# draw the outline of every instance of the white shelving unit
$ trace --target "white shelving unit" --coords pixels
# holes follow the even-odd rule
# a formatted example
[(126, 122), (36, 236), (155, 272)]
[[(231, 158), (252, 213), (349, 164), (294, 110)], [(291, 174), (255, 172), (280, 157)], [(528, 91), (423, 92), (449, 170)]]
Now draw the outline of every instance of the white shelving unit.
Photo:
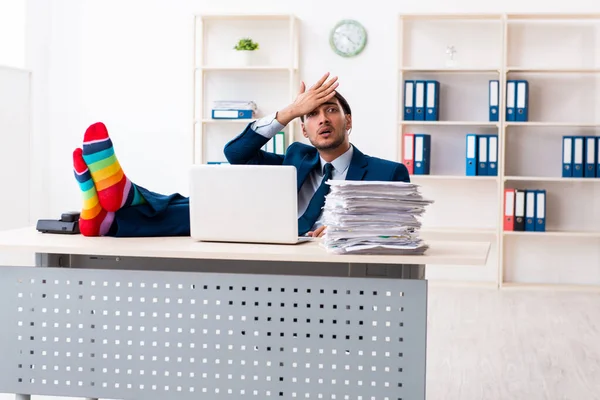
[[(489, 240), (493, 243), (488, 264), (482, 269), (429, 266), (429, 279), (494, 283), (500, 287), (579, 287), (600, 286), (600, 178), (561, 178), (562, 135), (600, 136), (600, 48), (596, 45), (600, 39), (600, 15), (501, 14), (469, 15), (403, 15), (399, 16), (398, 99), (399, 132), (398, 137), (398, 161), (402, 161), (404, 133), (425, 133), (431, 135), (431, 175), (413, 175), (411, 180), (422, 185), (423, 193), (437, 202), (428, 209), (421, 234), (426, 238), (437, 237)], [(546, 232), (504, 232), (504, 188), (547, 189)], [(440, 121), (403, 121), (403, 88), (406, 79), (434, 79), (440, 82)], [(498, 177), (465, 176), (465, 136), (469, 133), (498, 135)], [(526, 79), (529, 83), (529, 122), (506, 122), (505, 117), (506, 81), (510, 79)], [(500, 81), (499, 122), (488, 122), (488, 83), (492, 78)], [(447, 46), (455, 46), (454, 64), (448, 65)]]
[[(299, 86), (299, 19), (293, 15), (264, 14), (250, 15), (224, 14), (226, 15), (196, 15), (194, 23), (194, 60), (193, 143), (192, 158), (194, 163), (224, 162), (223, 147), (230, 140), (243, 131), (249, 122), (274, 112), (293, 101), (296, 97)], [(242, 100), (255, 101), (258, 109), (254, 119), (229, 120), (211, 119), (211, 104), (217, 100)], [(250, 63), (245, 62), (233, 48), (240, 38), (250, 38), (259, 44), (259, 48), (255, 53), (256, 58)], [(286, 147), (295, 140), (298, 126), (296, 121), (289, 124), (284, 130), (286, 138)]]
[[(502, 78), (503, 64), (501, 51), (504, 39), (502, 15), (401, 15), (399, 19), (398, 95), (398, 161), (403, 162), (403, 133), (425, 133), (431, 135), (431, 175), (411, 175), (412, 182), (422, 185), (423, 194), (435, 200), (435, 204), (429, 207), (423, 222), (422, 235), (425, 239), (450, 238), (459, 238), (467, 240), (485, 240), (493, 243), (488, 263), (485, 267), (477, 269), (434, 265), (428, 266), (428, 278), (435, 280), (455, 280), (477, 282), (496, 282), (498, 273), (497, 249), (499, 240), (497, 228), (497, 209), (501, 178), (492, 176), (465, 177), (465, 137), (467, 133), (501, 134), (501, 122), (489, 122), (487, 102), (488, 80)], [(432, 80), (440, 81), (439, 121), (421, 121), (403, 120), (403, 106), (404, 80)], [(455, 46), (454, 64), (448, 65), (447, 46)], [(465, 206), (466, 210), (459, 209), (459, 205)]]

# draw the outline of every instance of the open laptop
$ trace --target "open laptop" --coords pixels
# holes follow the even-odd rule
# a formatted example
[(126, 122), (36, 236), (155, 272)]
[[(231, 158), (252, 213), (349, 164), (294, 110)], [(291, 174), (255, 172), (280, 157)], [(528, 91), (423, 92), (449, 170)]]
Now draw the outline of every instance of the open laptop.
[(311, 237), (298, 237), (297, 196), (297, 185), (296, 168), (291, 166), (248, 165), (195, 165), (191, 167), (190, 184), (190, 213), (191, 237), (196, 240), (205, 241), (287, 244), (295, 244), (311, 240)]

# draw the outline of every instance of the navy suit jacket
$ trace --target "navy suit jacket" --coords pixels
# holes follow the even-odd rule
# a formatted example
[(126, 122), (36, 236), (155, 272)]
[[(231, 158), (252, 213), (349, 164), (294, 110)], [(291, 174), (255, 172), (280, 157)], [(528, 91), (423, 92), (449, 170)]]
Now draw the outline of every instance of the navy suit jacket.
[[(288, 148), (285, 155), (279, 155), (260, 150), (269, 140), (251, 129), (249, 124), (244, 131), (225, 146), (224, 153), (230, 164), (292, 165), (297, 168), (297, 189), (299, 190), (310, 173), (319, 163), (320, 158), (317, 149), (312, 146), (297, 142), (292, 143)], [(345, 180), (388, 181), (399, 181), (410, 182), (408, 170), (403, 164), (365, 155), (354, 146), (353, 156)]]

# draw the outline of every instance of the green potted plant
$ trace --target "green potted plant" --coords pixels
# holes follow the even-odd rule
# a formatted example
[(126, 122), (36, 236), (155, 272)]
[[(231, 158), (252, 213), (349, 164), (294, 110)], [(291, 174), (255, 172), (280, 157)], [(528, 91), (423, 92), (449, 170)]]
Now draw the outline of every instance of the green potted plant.
[(242, 63), (246, 65), (250, 65), (254, 63), (256, 58), (256, 52), (259, 48), (259, 43), (255, 42), (250, 38), (246, 37), (247, 38), (241, 38), (233, 48), (236, 52)]

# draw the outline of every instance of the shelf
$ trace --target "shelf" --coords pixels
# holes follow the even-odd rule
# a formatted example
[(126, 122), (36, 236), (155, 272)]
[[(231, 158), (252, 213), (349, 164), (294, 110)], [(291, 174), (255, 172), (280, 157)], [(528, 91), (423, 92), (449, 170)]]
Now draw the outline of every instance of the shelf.
[(212, 15), (208, 14), (204, 14), (200, 15), (197, 15), (197, 17), (203, 20), (239, 20), (243, 21), (250, 20), (288, 20), (295, 17), (293, 15), (285, 14), (216, 14)]
[(400, 125), (426, 126), (471, 126), (494, 127), (499, 127), (499, 122), (475, 121), (418, 121), (399, 121)]
[(279, 66), (205, 66), (201, 67), (196, 67), (196, 70), (215, 71), (293, 71), (296, 69), (291, 67)]
[[(407, 133), (422, 133), (432, 136), (428, 146), (431, 175), (411, 175), (411, 181), (420, 186), (425, 196), (435, 200), (424, 217), (420, 232), (428, 237), (457, 237), (462, 240), (481, 239), (497, 243), (486, 267), (475, 271), (448, 271), (441, 269), (430, 269), (430, 279), (476, 281), (493, 281), (500, 287), (507, 281), (558, 281), (564, 284), (594, 280), (600, 287), (600, 277), (596, 273), (600, 255), (596, 250), (600, 237), (600, 214), (586, 211), (594, 205), (600, 189), (600, 178), (562, 178), (561, 173), (562, 135), (600, 136), (600, 118), (594, 118), (600, 99), (599, 87), (600, 77), (600, 51), (594, 40), (600, 33), (600, 14), (547, 14), (505, 13), (501, 15), (422, 14), (400, 15), (398, 26), (399, 43), (396, 72), (400, 79), (397, 89), (397, 160), (410, 159), (404, 148), (412, 142), (404, 140)], [(501, 224), (504, 207), (504, 187), (526, 190), (547, 189), (547, 201), (544, 205), (548, 223), (556, 231), (540, 232), (504, 232), (501, 225), (495, 229), (485, 229)], [(405, 80), (435, 80), (439, 82), (439, 121), (404, 120)], [(498, 176), (465, 176), (465, 137), (467, 133), (499, 136), (496, 143)], [(529, 80), (529, 121), (506, 121), (506, 81), (514, 78)], [(499, 80), (498, 95), (499, 121), (489, 121), (489, 80)], [(568, 247), (548, 246), (550, 236), (559, 244), (562, 238), (574, 238)], [(561, 267), (570, 262), (579, 266), (577, 276)], [(541, 155), (531, 158), (532, 151), (539, 151)], [(412, 101), (414, 106), (417, 92), (413, 92)], [(534, 239), (523, 240), (528, 235)]]
[(571, 231), (547, 231), (543, 232), (537, 231), (503, 231), (503, 235), (508, 236), (536, 236), (559, 237), (579, 237), (596, 238), (600, 238), (600, 232)]
[(450, 227), (433, 227), (429, 228), (421, 228), (419, 233), (428, 234), (437, 234), (476, 235), (496, 235), (498, 230), (494, 229), (470, 228), (464, 228), (456, 227), (458, 228)]
[(422, 14), (404, 14), (400, 15), (400, 20), (419, 20), (432, 21), (449, 20), (453, 21), (468, 20), (489, 20), (497, 22), (500, 22), (503, 16), (499, 14), (430, 14), (424, 13)]
[(578, 21), (576, 22), (587, 21), (600, 20), (600, 14), (552, 14), (548, 13), (548, 14), (542, 13), (544, 14), (507, 14), (507, 23), (519, 23), (517, 22), (529, 23), (538, 21), (539, 22), (555, 22), (562, 21), (560, 22)]
[[(222, 148), (236, 130), (240, 132), (246, 125), (260, 118), (256, 114), (253, 118), (239, 119), (212, 119), (211, 107), (217, 100), (238, 100), (253, 101), (259, 109), (268, 113), (294, 101), (300, 85), (300, 21), (295, 15), (287, 13), (242, 13), (234, 11), (222, 13), (195, 14), (193, 31), (193, 62), (191, 72), (193, 83), (193, 104), (192, 163), (197, 164), (222, 160)], [(235, 44), (245, 36), (260, 44), (260, 50), (251, 54), (241, 54), (233, 49)], [(285, 145), (291, 145), (296, 139), (297, 123), (289, 123), (285, 130)], [(257, 57), (250, 59), (244, 56), (254, 55)]]
[(425, 73), (499, 73), (501, 72), (499, 68), (481, 68), (477, 67), (473, 68), (446, 67), (442, 68), (430, 68), (408, 67), (404, 67), (400, 70), (404, 72)]
[(503, 181), (521, 181), (544, 182), (593, 182), (597, 183), (600, 182), (600, 178), (574, 178), (552, 177), (538, 177), (516, 176), (506, 176)]
[(507, 68), (507, 73), (561, 73), (600, 73), (600, 68), (548, 68), (544, 67), (536, 68), (509, 67), (508, 67)]
[(600, 123), (591, 123), (569, 122), (506, 122), (504, 125), (508, 127), (513, 126), (520, 126), (541, 127), (600, 127)]
[(499, 177), (495, 176), (476, 176), (454, 175), (410, 175), (410, 180), (451, 180), (474, 181), (497, 181)]

